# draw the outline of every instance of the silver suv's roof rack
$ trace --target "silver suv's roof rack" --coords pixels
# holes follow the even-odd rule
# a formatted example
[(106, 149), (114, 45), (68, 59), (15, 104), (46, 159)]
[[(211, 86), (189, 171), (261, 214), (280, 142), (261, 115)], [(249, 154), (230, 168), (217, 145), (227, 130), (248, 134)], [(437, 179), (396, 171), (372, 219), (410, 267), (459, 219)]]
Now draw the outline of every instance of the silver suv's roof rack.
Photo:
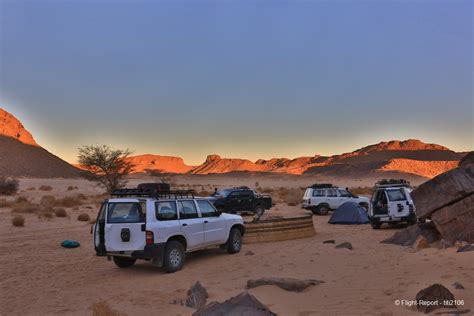
[(309, 188), (318, 189), (331, 188), (335, 188), (335, 186), (329, 183), (322, 183), (320, 184), (314, 184), (309, 187)]

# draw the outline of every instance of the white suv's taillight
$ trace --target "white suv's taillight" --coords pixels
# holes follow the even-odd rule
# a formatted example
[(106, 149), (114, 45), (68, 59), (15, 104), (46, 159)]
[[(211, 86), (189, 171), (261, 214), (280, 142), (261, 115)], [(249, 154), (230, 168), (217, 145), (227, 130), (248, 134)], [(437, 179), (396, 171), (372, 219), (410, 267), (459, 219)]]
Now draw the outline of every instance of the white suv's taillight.
[(152, 231), (146, 231), (146, 245), (153, 245), (154, 243), (154, 235)]

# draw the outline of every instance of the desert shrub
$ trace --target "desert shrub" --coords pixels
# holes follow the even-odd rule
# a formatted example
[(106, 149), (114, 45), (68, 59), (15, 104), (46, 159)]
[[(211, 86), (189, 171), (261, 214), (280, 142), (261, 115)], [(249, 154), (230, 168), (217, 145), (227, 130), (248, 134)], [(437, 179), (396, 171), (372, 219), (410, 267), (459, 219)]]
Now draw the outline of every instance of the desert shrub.
[(25, 220), (23, 216), (19, 215), (15, 215), (12, 219), (12, 225), (18, 227), (23, 227), (24, 225)]
[(36, 213), (41, 210), (41, 207), (39, 205), (30, 203), (31, 202), (24, 202), (22, 203), (14, 204), (12, 208), (12, 213)]
[(91, 308), (92, 310), (92, 316), (124, 316), (125, 314), (119, 312), (113, 309), (105, 302), (97, 302), (99, 303), (94, 303)]
[(79, 221), (83, 221), (85, 222), (90, 221), (90, 216), (86, 213), (82, 213), (80, 214), (79, 214), (77, 218)]
[(261, 188), (259, 191), (263, 193), (268, 193), (266, 194), (273, 193), (275, 190), (273, 188), (269, 187), (263, 187), (265, 188)]
[(15, 203), (19, 204), (20, 203), (25, 203), (29, 202), (27, 198), (25, 197), (20, 197), (22, 196), (18, 197), (17, 197), (14, 202)]
[(74, 190), (76, 188), (72, 186), (68, 186), (67, 190), (70, 191)]
[(41, 185), (39, 188), (39, 190), (44, 191), (51, 191), (53, 188), (51, 186), (47, 185)]
[(352, 193), (356, 195), (364, 195), (368, 196), (372, 195), (373, 191), (373, 188), (371, 187), (355, 187), (348, 190)]
[(25, 190), (29, 191), (33, 191), (37, 189), (34, 187), (30, 187)]
[(12, 195), (16, 194), (19, 188), (19, 181), (15, 179), (3, 177), (4, 176), (0, 177), (0, 194), (3, 195)]
[(83, 204), (82, 199), (76, 196), (74, 197), (65, 197), (61, 199), (57, 200), (57, 204), (66, 207), (71, 207), (78, 206)]
[(45, 195), (41, 197), (40, 201), (40, 205), (47, 208), (50, 208), (54, 206), (58, 203), (55, 197), (51, 195)]
[(5, 199), (0, 199), (0, 208), (5, 207), (9, 207), (13, 204)]
[(49, 220), (53, 218), (53, 213), (51, 211), (45, 210), (40, 210), (37, 214), (38, 218), (40, 219), (44, 219)]
[(290, 206), (294, 206), (299, 205), (302, 201), (303, 196), (305, 190), (301, 188), (289, 188), (291, 189), (281, 187), (277, 190), (277, 194), (280, 199), (285, 203)]
[(213, 194), (213, 192), (205, 190), (204, 190), (197, 192), (197, 195), (200, 196), (209, 196)]
[(57, 218), (58, 217), (67, 217), (67, 211), (63, 208), (54, 208), (53, 210)]

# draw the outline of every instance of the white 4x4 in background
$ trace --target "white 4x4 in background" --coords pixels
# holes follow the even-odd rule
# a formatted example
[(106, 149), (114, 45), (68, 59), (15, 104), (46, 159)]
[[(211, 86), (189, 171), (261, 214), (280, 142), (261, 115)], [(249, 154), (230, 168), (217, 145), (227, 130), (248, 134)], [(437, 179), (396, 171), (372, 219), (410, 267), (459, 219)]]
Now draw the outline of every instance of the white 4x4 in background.
[(310, 210), (315, 214), (320, 215), (327, 215), (330, 210), (334, 210), (344, 203), (349, 201), (356, 202), (367, 210), (369, 206), (369, 199), (366, 197), (360, 197), (353, 194), (345, 188), (335, 187), (329, 184), (324, 184), (320, 185), (314, 185), (307, 188), (303, 197), (303, 201), (302, 208)]
[(184, 263), (186, 253), (205, 248), (219, 246), (231, 253), (236, 253), (240, 251), (244, 232), (244, 223), (241, 216), (221, 213), (205, 198), (199, 198), (189, 194), (167, 192), (150, 197), (143, 190), (135, 189), (124, 189), (114, 192), (113, 198), (107, 200), (103, 203), (98, 215), (96, 223), (93, 228), (94, 247), (98, 256), (106, 256), (121, 268), (130, 267), (139, 259), (150, 260), (154, 266), (162, 267), (168, 272), (174, 272), (180, 270)]

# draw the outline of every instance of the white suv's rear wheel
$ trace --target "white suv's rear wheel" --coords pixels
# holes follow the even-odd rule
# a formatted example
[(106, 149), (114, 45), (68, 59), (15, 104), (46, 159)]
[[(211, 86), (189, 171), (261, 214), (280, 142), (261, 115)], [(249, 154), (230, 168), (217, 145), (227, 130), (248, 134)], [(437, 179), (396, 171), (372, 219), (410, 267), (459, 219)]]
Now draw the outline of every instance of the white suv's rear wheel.
[(122, 268), (126, 268), (134, 265), (136, 261), (136, 259), (129, 258), (125, 257), (113, 256), (113, 261), (118, 267)]
[(318, 205), (314, 211), (313, 210), (314, 214), (321, 215), (327, 215), (329, 212), (329, 207), (326, 205)]
[(185, 251), (183, 245), (179, 242), (175, 240), (172, 240), (167, 243), (164, 256), (164, 268), (166, 272), (171, 273), (181, 270), (182, 266), (184, 265), (185, 257)]

